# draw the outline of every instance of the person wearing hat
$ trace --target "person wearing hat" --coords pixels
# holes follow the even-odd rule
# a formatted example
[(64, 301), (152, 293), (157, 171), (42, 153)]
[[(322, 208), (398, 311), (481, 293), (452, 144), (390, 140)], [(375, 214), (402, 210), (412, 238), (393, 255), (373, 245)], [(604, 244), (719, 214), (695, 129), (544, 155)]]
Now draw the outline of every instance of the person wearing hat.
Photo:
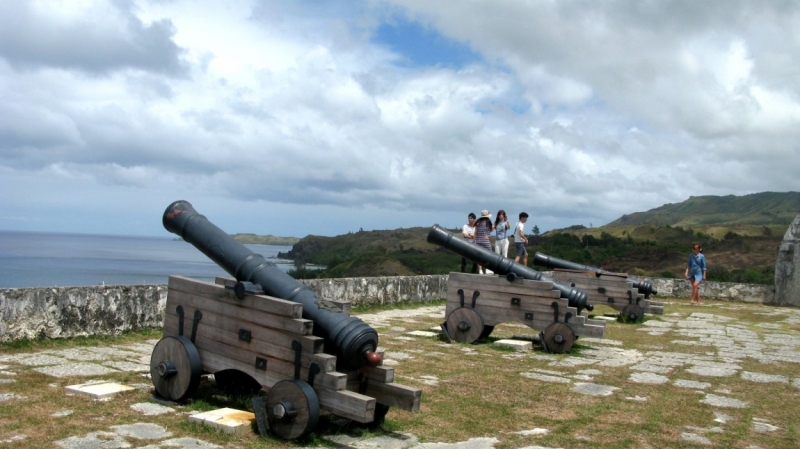
[[(491, 219), (492, 216), (488, 210), (483, 210), (480, 217), (475, 221), (475, 228), (476, 244), (490, 251), (492, 251), (490, 236), (493, 229), (493, 225)], [(484, 267), (479, 266), (480, 272), (485, 274), (485, 270)]]

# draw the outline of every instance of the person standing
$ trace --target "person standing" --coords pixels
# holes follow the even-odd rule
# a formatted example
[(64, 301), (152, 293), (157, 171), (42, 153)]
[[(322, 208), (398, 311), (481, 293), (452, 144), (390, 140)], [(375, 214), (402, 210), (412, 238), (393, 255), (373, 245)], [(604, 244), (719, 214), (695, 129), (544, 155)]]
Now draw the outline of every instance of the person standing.
[(695, 242), (692, 247), (692, 254), (690, 254), (685, 274), (686, 278), (690, 280), (692, 287), (691, 304), (700, 304), (699, 289), (700, 283), (706, 280), (707, 272), (706, 260), (700, 245)]
[(510, 229), (510, 225), (507, 220), (507, 216), (505, 210), (499, 210), (494, 223), (495, 235), (495, 252), (507, 258), (509, 242), (508, 239)]
[(528, 241), (524, 234), (524, 226), (528, 218), (528, 214), (522, 211), (519, 215), (519, 221), (515, 227), (514, 231), (515, 247), (516, 253), (515, 262), (519, 263), (521, 260), (523, 265), (527, 266), (527, 262), (528, 254), (525, 246), (528, 242)]
[[(490, 237), (493, 227), (491, 219), (491, 215), (488, 210), (482, 210), (481, 215), (475, 222), (475, 234), (476, 238), (475, 243), (491, 252), (492, 250)], [(479, 272), (482, 274), (486, 274), (484, 267), (479, 265)]]
[[(475, 230), (474, 223), (475, 225), (476, 215), (473, 213), (469, 213), (468, 218), (468, 223), (462, 226), (462, 235), (465, 240), (472, 243), (475, 243)], [(466, 258), (462, 256), (461, 267), (461, 271), (462, 273), (466, 271), (467, 262)], [(474, 262), (472, 264), (472, 273), (478, 273), (478, 265)]]

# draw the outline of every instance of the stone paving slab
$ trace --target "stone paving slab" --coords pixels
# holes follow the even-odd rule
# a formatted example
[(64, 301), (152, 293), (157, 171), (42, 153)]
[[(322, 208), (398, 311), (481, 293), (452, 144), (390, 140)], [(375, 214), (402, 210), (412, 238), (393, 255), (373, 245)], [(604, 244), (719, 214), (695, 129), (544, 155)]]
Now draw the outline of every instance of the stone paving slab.
[(81, 362), (82, 363), (66, 363), (61, 365), (38, 367), (34, 369), (35, 371), (55, 377), (92, 376), (98, 376), (113, 373), (117, 373), (120, 371), (97, 364)]
[(38, 353), (40, 354), (22, 355), (13, 359), (17, 363), (28, 366), (64, 365), (70, 361), (65, 358), (59, 357), (44, 353)]
[(437, 337), (441, 334), (440, 333), (427, 331), (422, 331), (416, 330), (418, 331), (412, 331), (407, 333), (407, 335), (415, 336), (420, 337)]
[(532, 342), (507, 339), (502, 339), (494, 342), (493, 345), (499, 347), (503, 347), (512, 349), (516, 351), (529, 351), (533, 349)]
[(713, 394), (707, 394), (705, 398), (701, 402), (714, 406), (718, 407), (739, 408), (746, 408), (749, 406), (748, 403), (737, 399), (721, 396)]
[(153, 403), (138, 403), (130, 406), (130, 408), (143, 414), (147, 416), (153, 416), (165, 414), (170, 413), (174, 413), (175, 411), (173, 408)]
[(629, 380), (635, 383), (650, 384), (664, 384), (669, 382), (669, 378), (661, 375), (650, 372), (637, 372), (630, 375)]
[(592, 383), (576, 383), (572, 390), (573, 391), (582, 394), (592, 396), (606, 396), (610, 395), (614, 393), (614, 391), (621, 389), (620, 388), (612, 386), (594, 384)]
[(23, 400), (27, 398), (24, 396), (18, 395), (14, 393), (0, 393), (0, 402), (8, 401), (13, 400)]
[(678, 379), (673, 382), (673, 384), (679, 387), (692, 389), (701, 390), (711, 387), (711, 384), (707, 382), (702, 382), (690, 380)]
[(103, 363), (104, 366), (107, 366), (120, 371), (129, 372), (140, 372), (149, 373), (150, 371), (149, 360), (148, 364), (144, 364), (127, 361), (112, 361)]
[[(135, 423), (124, 425), (112, 426), (110, 431), (102, 431), (92, 432), (82, 436), (73, 436), (55, 442), (56, 446), (66, 449), (107, 449), (136, 447), (140, 449), (162, 449), (166, 447), (172, 447), (188, 449), (218, 449), (223, 447), (196, 438), (186, 437), (169, 438), (173, 435), (163, 427), (152, 423)], [(151, 441), (153, 440), (164, 440), (142, 446), (138, 445), (140, 441)]]

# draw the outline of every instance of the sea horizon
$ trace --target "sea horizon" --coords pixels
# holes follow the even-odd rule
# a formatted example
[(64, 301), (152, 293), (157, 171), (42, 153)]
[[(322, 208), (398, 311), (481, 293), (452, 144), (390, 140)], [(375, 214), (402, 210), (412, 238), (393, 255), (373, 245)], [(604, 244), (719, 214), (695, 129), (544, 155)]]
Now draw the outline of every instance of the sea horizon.
[[(136, 236), (27, 231), (0, 231), (0, 289), (46, 287), (64, 287), (166, 284), (170, 275), (180, 275), (211, 282), (218, 276), (231, 276), (189, 243), (172, 235), (158, 236)], [(247, 248), (261, 255), (285, 272), (295, 267), (292, 261), (277, 258), (278, 253), (290, 251), (291, 246), (245, 244)]]

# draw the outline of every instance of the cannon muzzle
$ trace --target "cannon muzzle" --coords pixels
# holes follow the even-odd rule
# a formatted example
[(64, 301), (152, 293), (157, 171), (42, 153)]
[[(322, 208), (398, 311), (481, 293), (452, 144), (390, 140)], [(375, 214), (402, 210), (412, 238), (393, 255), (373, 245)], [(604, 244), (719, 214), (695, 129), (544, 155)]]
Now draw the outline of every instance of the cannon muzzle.
[(562, 298), (568, 299), (570, 307), (576, 307), (579, 314), (584, 309), (592, 311), (595, 307), (587, 302), (587, 293), (579, 289), (561, 284), (542, 273), (472, 243), (468, 242), (443, 228), (435, 224), (428, 233), (427, 242), (449, 249), (462, 256), (482, 266), (487, 267), (497, 274), (533, 280), (553, 282), (553, 288), (559, 290)]
[(324, 301), (319, 299), (314, 291), (282, 271), (273, 263), (268, 261), (261, 255), (253, 252), (224, 232), (201, 215), (187, 201), (176, 201), (167, 208), (162, 218), (163, 225), (168, 231), (178, 235), (194, 246), (240, 282), (250, 282), (261, 286), (267, 295), (303, 304), (303, 318), (314, 321), (314, 334), (325, 339), (326, 351), (337, 356), (337, 368), (344, 370), (352, 370), (367, 365), (378, 365), (381, 361), (380, 355), (375, 352), (378, 346), (378, 336), (375, 330), (358, 318), (352, 317), (340, 312), (331, 311)]
[[(569, 269), (573, 270), (590, 271), (595, 272), (597, 276), (604, 274), (611, 274), (612, 272), (596, 267), (584, 265), (561, 259), (546, 255), (540, 252), (536, 252), (533, 259), (534, 264), (551, 268)], [(652, 283), (646, 280), (642, 281), (629, 277), (627, 281), (632, 282), (633, 287), (637, 289), (639, 293), (645, 295), (645, 298), (649, 298), (651, 294), (656, 296), (657, 292), (653, 287)]]

